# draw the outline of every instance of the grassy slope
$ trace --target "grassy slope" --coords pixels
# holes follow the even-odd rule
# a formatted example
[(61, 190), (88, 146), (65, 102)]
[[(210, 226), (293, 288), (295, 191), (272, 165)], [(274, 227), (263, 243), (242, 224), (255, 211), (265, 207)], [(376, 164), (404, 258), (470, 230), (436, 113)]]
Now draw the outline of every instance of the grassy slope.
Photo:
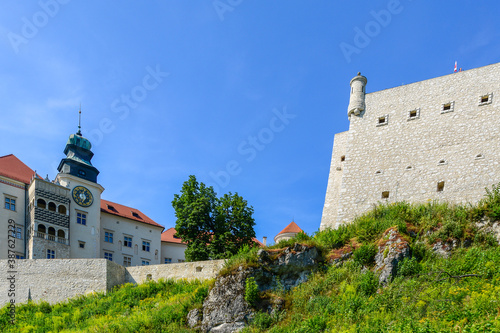
[[(379, 206), (369, 213), (355, 220), (353, 224), (338, 229), (319, 232), (312, 237), (302, 234), (292, 240), (278, 244), (276, 248), (292, 245), (296, 242), (317, 246), (327, 258), (337, 259), (340, 253), (354, 249), (353, 259), (345, 262), (341, 267), (326, 265), (322, 271), (312, 276), (309, 281), (291, 291), (276, 290), (260, 296), (268, 298), (281, 298), (285, 300), (285, 309), (272, 315), (258, 312), (253, 323), (245, 332), (481, 332), (500, 332), (500, 251), (494, 238), (478, 229), (475, 223), (486, 217), (495, 220), (500, 219), (500, 187), (493, 188), (477, 206), (454, 206), (432, 202), (419, 205), (400, 203)], [(51, 306), (46, 303), (25, 305), (17, 308), (17, 322), (15, 326), (8, 324), (8, 311), (6, 307), (0, 310), (0, 332), (61, 332), (68, 331), (105, 332), (189, 332), (185, 325), (185, 318), (190, 308), (199, 307), (209, 288), (209, 283), (160, 281), (137, 286), (126, 285), (105, 295), (99, 294), (76, 298), (67, 302)], [(377, 249), (376, 245), (386, 230), (395, 227), (410, 245), (413, 259), (404, 261), (399, 268), (399, 275), (386, 287), (379, 289), (377, 275), (373, 268), (373, 257)], [(256, 249), (246, 249), (230, 260), (223, 273), (228, 274), (239, 265), (256, 266)], [(446, 242), (454, 239), (458, 246), (449, 259), (437, 258), (431, 250), (432, 245), (439, 241)]]

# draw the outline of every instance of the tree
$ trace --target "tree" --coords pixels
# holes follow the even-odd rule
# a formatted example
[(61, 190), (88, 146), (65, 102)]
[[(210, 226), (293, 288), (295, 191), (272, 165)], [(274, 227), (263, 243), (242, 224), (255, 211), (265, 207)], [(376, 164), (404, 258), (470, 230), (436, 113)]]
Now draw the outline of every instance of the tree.
[(238, 249), (244, 245), (252, 246), (255, 233), (253, 227), (255, 223), (252, 216), (254, 211), (252, 206), (248, 206), (247, 201), (237, 194), (228, 193), (218, 198), (212, 187), (208, 187), (202, 183), (198, 183), (195, 176), (191, 175), (183, 185), (180, 194), (175, 194), (172, 203), (177, 218), (175, 227), (177, 234), (187, 245), (185, 256), (187, 261), (194, 261), (227, 258), (237, 253)]

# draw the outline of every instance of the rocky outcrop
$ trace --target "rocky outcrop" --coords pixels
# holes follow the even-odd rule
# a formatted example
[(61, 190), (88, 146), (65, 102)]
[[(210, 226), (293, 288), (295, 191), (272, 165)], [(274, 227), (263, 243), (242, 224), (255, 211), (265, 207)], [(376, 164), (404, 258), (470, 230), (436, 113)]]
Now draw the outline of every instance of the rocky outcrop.
[(477, 225), (476, 226), (480, 232), (489, 233), (491, 233), (496, 238), (498, 243), (500, 244), (500, 222), (498, 221), (492, 221), (489, 217), (485, 217), (475, 224)]
[(205, 332), (235, 332), (243, 328), (253, 315), (253, 312), (249, 304), (244, 300), (245, 290), (245, 282), (251, 271), (250, 269), (244, 269), (240, 267), (235, 274), (218, 277), (212, 289), (203, 304), (203, 317), (201, 329)]
[[(317, 269), (318, 263), (323, 260), (317, 248), (299, 244), (296, 244), (292, 247), (276, 250), (258, 250), (258, 267), (239, 268), (228, 275), (218, 277), (203, 305), (203, 317), (200, 328), (204, 332), (238, 332), (253, 319), (254, 311), (245, 300), (245, 284), (247, 278), (254, 277), (260, 291), (281, 289), (286, 290), (294, 287), (307, 280), (310, 273)], [(264, 311), (280, 311), (284, 304), (281, 299), (270, 301), (268, 306), (263, 308)], [(193, 324), (192, 328), (200, 321), (195, 312), (191, 311), (188, 317), (188, 322)]]
[(376, 264), (375, 271), (379, 273), (379, 284), (385, 285), (392, 280), (392, 279), (397, 273), (398, 262), (399, 263), (405, 258), (410, 257), (410, 247), (408, 242), (397, 230), (397, 228), (393, 227), (385, 231), (378, 243), (378, 252), (375, 257)]

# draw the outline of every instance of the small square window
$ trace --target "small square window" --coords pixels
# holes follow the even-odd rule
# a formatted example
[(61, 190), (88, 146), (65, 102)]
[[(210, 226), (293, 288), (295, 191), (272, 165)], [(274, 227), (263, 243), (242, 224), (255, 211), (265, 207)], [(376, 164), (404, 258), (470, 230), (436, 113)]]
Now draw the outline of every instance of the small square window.
[(486, 94), (479, 97), (479, 106), (490, 104), (492, 103), (492, 93), (488, 93), (490, 94)]
[(55, 250), (47, 249), (47, 259), (54, 259), (55, 257)]
[(106, 242), (113, 243), (113, 233), (111, 232), (105, 232), (105, 236), (104, 239), (105, 237), (104, 241)]
[(445, 182), (443, 181), (439, 182), (437, 184), (437, 192), (442, 192), (444, 189)]
[(171, 264), (172, 262), (172, 258), (164, 258), (164, 264)]
[(131, 259), (133, 258), (126, 256), (124, 256), (123, 265), (123, 266), (127, 267), (131, 266)]
[(104, 258), (109, 260), (112, 261), (113, 261), (113, 253), (109, 252), (104, 252)]
[(146, 260), (142, 260), (142, 266), (150, 265), (150, 261)]
[(413, 109), (415, 110), (410, 110), (408, 113), (408, 119), (406, 120), (411, 120), (418, 119), (420, 116), (420, 109)]
[(383, 115), (385, 116), (378, 117), (377, 122), (377, 126), (381, 126), (389, 124), (388, 123), (388, 115)]
[(441, 113), (445, 113), (454, 111), (454, 101), (450, 102), (442, 104), (441, 109)]
[(85, 242), (81, 241), (77, 242), (79, 243), (79, 248), (84, 249), (85, 247)]
[(77, 224), (86, 225), (86, 223), (87, 215), (84, 213), (77, 212)]
[(128, 247), (132, 247), (132, 238), (130, 237), (124, 236), (124, 245), (122, 246)]
[(150, 252), (150, 242), (147, 241), (143, 241), (142, 244), (142, 250), (146, 252)]
[(16, 199), (11, 197), (5, 197), (5, 203), (4, 208), (8, 210), (15, 211), (16, 211)]
[(388, 199), (389, 197), (389, 193), (391, 192), (387, 191), (383, 191), (381, 197), (383, 199)]

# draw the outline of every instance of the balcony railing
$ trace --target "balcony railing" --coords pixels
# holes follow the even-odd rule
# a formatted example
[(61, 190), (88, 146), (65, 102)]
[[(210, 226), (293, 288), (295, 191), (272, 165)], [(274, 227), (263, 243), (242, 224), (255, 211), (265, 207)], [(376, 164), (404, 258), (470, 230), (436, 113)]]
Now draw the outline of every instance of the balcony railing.
[(66, 238), (58, 237), (54, 236), (56, 235), (51, 235), (38, 231), (36, 233), (36, 237), (40, 238), (45, 239), (63, 244), (68, 245), (68, 241)]

